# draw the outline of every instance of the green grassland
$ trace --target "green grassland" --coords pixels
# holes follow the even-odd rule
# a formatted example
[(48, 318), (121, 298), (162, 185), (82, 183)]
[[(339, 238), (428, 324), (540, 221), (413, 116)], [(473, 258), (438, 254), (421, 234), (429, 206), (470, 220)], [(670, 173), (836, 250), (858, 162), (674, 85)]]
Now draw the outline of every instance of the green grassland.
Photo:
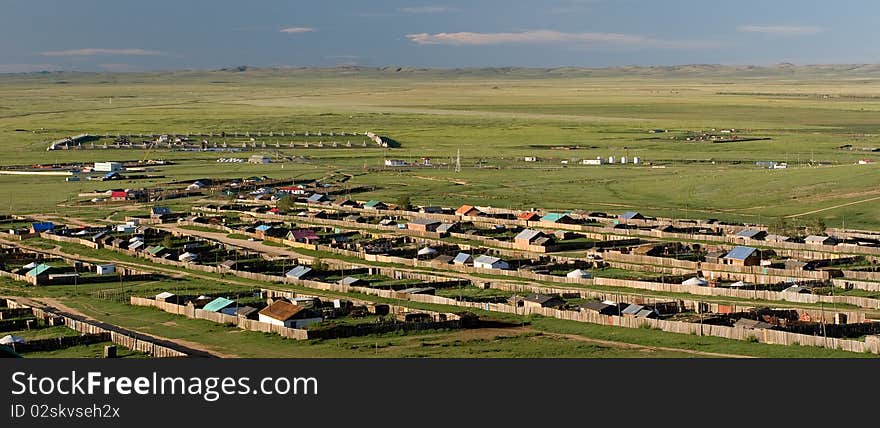
[[(0, 144), (4, 165), (76, 161), (143, 159), (144, 151), (45, 151), (48, 141), (82, 132), (168, 132), (258, 130), (376, 132), (402, 142), (402, 149), (280, 149), (285, 155), (308, 156), (307, 160), (266, 165), (216, 164), (216, 158), (227, 154), (155, 151), (149, 157), (179, 161), (178, 165), (160, 170), (165, 179), (105, 183), (91, 182), (65, 183), (58, 177), (0, 176), (0, 198), (9, 211), (49, 211), (82, 190), (143, 186), (178, 179), (263, 174), (275, 177), (318, 178), (334, 170), (356, 174), (349, 184), (377, 186), (375, 192), (361, 197), (393, 200), (406, 193), (416, 202), (456, 205), (464, 201), (492, 206), (602, 209), (611, 211), (635, 208), (647, 214), (764, 221), (781, 216), (823, 217), (830, 226), (880, 227), (880, 199), (875, 200), (880, 166), (853, 164), (870, 154), (857, 149), (880, 145), (876, 115), (880, 107), (877, 70), (824, 67), (788, 69), (697, 68), (689, 69), (545, 70), (464, 70), (391, 72), (360, 69), (306, 70), (266, 70), (132, 74), (54, 73), (0, 77)], [(772, 140), (735, 143), (691, 143), (670, 141), (669, 136), (715, 128), (738, 128), (744, 136), (767, 137)], [(366, 173), (363, 168), (380, 166), (384, 157), (414, 160), (430, 156), (435, 164), (448, 162), (461, 149), (463, 170), (460, 174), (447, 167)], [(561, 165), (559, 161), (611, 156), (635, 157), (667, 168)], [(753, 166), (759, 159), (790, 163), (789, 170), (765, 170)], [(524, 156), (537, 156), (543, 161), (532, 164), (516, 160)], [(556, 146), (581, 146), (580, 150), (552, 150)], [(648, 134), (654, 128), (669, 129), (669, 134)], [(810, 159), (828, 164), (820, 167), (806, 166)], [(857, 150), (837, 150), (837, 146), (852, 144)], [(258, 139), (272, 145), (271, 136)]]

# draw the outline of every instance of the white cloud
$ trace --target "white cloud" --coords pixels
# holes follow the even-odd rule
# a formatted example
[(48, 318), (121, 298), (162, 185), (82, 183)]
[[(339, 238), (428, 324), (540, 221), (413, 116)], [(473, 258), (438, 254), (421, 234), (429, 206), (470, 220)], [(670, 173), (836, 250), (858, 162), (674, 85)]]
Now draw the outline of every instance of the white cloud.
[(44, 71), (57, 71), (63, 69), (57, 65), (47, 64), (0, 64), (0, 73), (24, 73)]
[(406, 7), (398, 9), (399, 12), (411, 14), (426, 14), (437, 13), (458, 12), (460, 9), (444, 6), (419, 6), (415, 7)]
[(813, 26), (789, 25), (745, 25), (737, 27), (737, 31), (745, 33), (755, 33), (771, 35), (786, 36), (812, 35), (827, 31), (827, 29), (823, 27)]
[(283, 33), (294, 34), (299, 34), (312, 32), (316, 31), (316, 29), (311, 27), (290, 27), (282, 29), (279, 31)]
[(85, 48), (81, 49), (77, 49), (58, 51), (48, 51), (38, 53), (44, 56), (52, 56), (63, 57), (68, 56), (72, 57), (81, 56), (112, 55), (146, 56), (160, 56), (167, 55), (166, 53), (162, 52), (137, 48), (124, 48), (120, 49), (100, 48)]
[(592, 47), (614, 46), (623, 47), (650, 48), (683, 49), (705, 48), (717, 46), (717, 43), (705, 41), (677, 41), (656, 39), (639, 35), (615, 33), (600, 33), (592, 32), (570, 33), (551, 30), (531, 30), (520, 32), (508, 32), (486, 33), (472, 32), (438, 33), (434, 34), (422, 33), (405, 35), (409, 40), (420, 45), (430, 45), (481, 46), (507, 44), (570, 44)]

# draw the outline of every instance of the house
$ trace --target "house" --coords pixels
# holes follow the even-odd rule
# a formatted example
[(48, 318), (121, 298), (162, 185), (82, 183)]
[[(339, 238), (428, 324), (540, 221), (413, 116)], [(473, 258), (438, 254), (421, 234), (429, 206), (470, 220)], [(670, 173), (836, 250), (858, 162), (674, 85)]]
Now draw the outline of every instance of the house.
[(437, 255), (438, 251), (430, 247), (426, 247), (419, 249), (417, 252), (417, 257), (420, 258), (429, 259), (427, 258), (432, 258)]
[(306, 278), (313, 273), (313, 269), (311, 267), (303, 266), (297, 266), (285, 273), (285, 277), (295, 279), (301, 280)]
[(258, 312), (258, 320), (269, 324), (292, 328), (303, 328), (312, 324), (319, 323), (324, 320), (311, 310), (303, 306), (295, 305), (284, 300), (278, 300)]
[(103, 238), (109, 236), (109, 231), (105, 230), (99, 232), (90, 238), (91, 241), (96, 243), (101, 242)]
[(706, 253), (705, 259), (706, 263), (718, 264), (722, 264), (722, 259), (727, 253), (723, 251), (714, 251)]
[(51, 222), (35, 222), (30, 225), (29, 230), (31, 234), (41, 233), (50, 231), (54, 230), (55, 225)]
[(542, 231), (531, 229), (525, 229), (517, 234), (514, 239), (515, 244), (520, 247), (525, 247), (529, 246), (533, 244), (539, 239), (546, 236)]
[(99, 264), (95, 266), (96, 268), (96, 275), (108, 275), (113, 274), (116, 272), (115, 265), (113, 264)]
[(620, 314), (625, 317), (636, 318), (658, 318), (659, 314), (654, 309), (646, 307), (642, 305), (634, 304), (630, 304), (620, 311)]
[(832, 237), (826, 236), (810, 235), (804, 239), (805, 244), (814, 245), (828, 245), (832, 246), (838, 243), (836, 239)]
[(454, 265), (473, 265), (473, 257), (467, 253), (459, 252), (452, 261)]
[(394, 226), (398, 223), (393, 219), (389, 218), (385, 218), (381, 220), (380, 219), (379, 225), (386, 226)]
[(137, 241), (130, 243), (127, 250), (138, 251), (142, 250), (145, 246), (145, 245), (144, 241)]
[(738, 266), (756, 266), (760, 265), (761, 257), (760, 253), (756, 248), (744, 246), (736, 246), (722, 258), (723, 264)]
[(588, 279), (592, 278), (592, 274), (589, 271), (581, 269), (576, 269), (569, 272), (566, 275), (567, 278), (584, 279)]
[(118, 162), (95, 162), (93, 167), (93, 171), (98, 172), (115, 172), (122, 171), (123, 167), (122, 163)]
[(287, 235), (287, 239), (292, 241), (310, 244), (316, 243), (320, 240), (320, 236), (314, 231), (310, 229), (294, 229), (289, 231)]
[(255, 164), (266, 164), (271, 163), (271, 158), (267, 156), (263, 155), (251, 155), (248, 159), (248, 163)]
[(436, 232), (442, 234), (447, 234), (459, 231), (459, 223), (442, 223), (436, 228)]
[(366, 209), (377, 210), (387, 210), (388, 208), (387, 204), (377, 200), (371, 200), (364, 204), (364, 208)]
[(222, 297), (217, 297), (202, 307), (202, 310), (213, 312), (219, 312), (224, 309), (233, 305), (235, 305), (235, 301)]
[(527, 221), (536, 221), (540, 219), (541, 217), (542, 216), (538, 213), (533, 211), (528, 211), (530, 212), (524, 212), (520, 213), (517, 215), (517, 219)]
[(176, 295), (172, 293), (166, 291), (160, 293), (155, 296), (155, 300), (158, 301), (172, 303), (176, 301)]
[(581, 312), (593, 312), (598, 313), (604, 315), (619, 315), (619, 309), (616, 305), (612, 305), (607, 303), (596, 301), (589, 301), (580, 305), (579, 308)]
[(746, 318), (741, 318), (734, 323), (733, 327), (737, 327), (751, 330), (764, 329), (772, 329), (776, 326), (763, 321), (754, 320)]
[(474, 267), (488, 269), (498, 269), (505, 270), (510, 268), (509, 264), (499, 258), (491, 256), (485, 255), (479, 255), (474, 261)]
[(171, 210), (166, 207), (152, 207), (150, 215), (151, 219), (158, 220), (163, 220), (165, 216), (171, 215)]
[(753, 229), (745, 229), (734, 235), (738, 238), (743, 239), (749, 239), (758, 240), (763, 239), (767, 236), (767, 232), (761, 230)]
[(317, 193), (316, 193), (314, 194), (313, 194), (307, 198), (307, 203), (312, 204), (316, 204), (323, 203), (329, 201), (329, 199), (326, 195)]
[(131, 234), (135, 232), (136, 232), (137, 228), (134, 226), (125, 224), (121, 224), (116, 226), (116, 231), (119, 232), (126, 234)]
[(358, 223), (362, 223), (367, 222), (365, 218), (361, 216), (356, 214), (352, 214), (347, 216), (343, 218), (344, 221)]
[(26, 272), (24, 276), (35, 278), (47, 277), (51, 272), (53, 268), (47, 264), (41, 263), (35, 266)]
[(456, 215), (468, 217), (476, 217), (484, 214), (479, 210), (473, 206), (469, 205), (463, 205), (455, 211)]
[(354, 286), (366, 286), (370, 284), (366, 281), (361, 279), (348, 276), (339, 281), (339, 284), (343, 285)]
[(442, 222), (436, 220), (417, 218), (408, 223), (407, 224), (407, 229), (412, 230), (426, 232), (435, 232)]
[(632, 211), (628, 211), (618, 216), (618, 219), (623, 221), (638, 220), (645, 220), (644, 216), (637, 212)]
[(443, 208), (439, 206), (423, 206), (419, 207), (419, 212), (423, 213), (442, 214), (443, 212)]
[(263, 239), (267, 236), (267, 232), (271, 230), (273, 226), (269, 225), (264, 224), (257, 226), (255, 229), (255, 234), (259, 239)]
[(255, 308), (251, 306), (244, 306), (242, 307), (238, 307), (235, 312), (235, 315), (239, 317), (248, 319), (252, 319), (256, 320), (258, 317), (259, 309)]
[(535, 294), (531, 294), (521, 298), (517, 304), (518, 306), (536, 308), (557, 308), (565, 305), (566, 303), (564, 299), (554, 295)]
[(186, 251), (178, 256), (178, 260), (182, 262), (193, 262), (197, 260), (198, 260), (199, 256), (198, 254)]
[(357, 202), (351, 200), (347, 198), (343, 198), (337, 200), (333, 202), (333, 205), (341, 207), (356, 207), (358, 206)]
[(164, 247), (160, 245), (156, 246), (152, 246), (146, 249), (147, 253), (155, 257), (162, 257), (167, 253), (167, 249)]
[(540, 221), (553, 223), (566, 224), (573, 224), (578, 223), (567, 214), (561, 213), (548, 213), (540, 218)]
[(111, 191), (110, 198), (111, 201), (123, 201), (127, 200), (128, 196), (128, 192), (124, 191)]

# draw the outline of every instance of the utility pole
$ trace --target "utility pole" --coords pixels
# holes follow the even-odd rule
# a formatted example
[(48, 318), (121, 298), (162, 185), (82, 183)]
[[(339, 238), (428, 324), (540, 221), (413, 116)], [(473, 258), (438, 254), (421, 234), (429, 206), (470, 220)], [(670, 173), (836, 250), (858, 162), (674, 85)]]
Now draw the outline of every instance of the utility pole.
[(461, 172), (460, 155), (460, 149), (457, 149), (457, 153), (455, 163), (455, 171), (456, 173), (460, 173)]

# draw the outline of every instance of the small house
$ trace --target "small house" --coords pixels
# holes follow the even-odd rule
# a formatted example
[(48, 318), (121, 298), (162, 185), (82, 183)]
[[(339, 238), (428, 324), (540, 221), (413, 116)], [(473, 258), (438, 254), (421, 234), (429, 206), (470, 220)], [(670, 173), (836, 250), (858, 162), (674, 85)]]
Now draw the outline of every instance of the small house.
[(475, 207), (470, 205), (463, 205), (455, 211), (456, 215), (467, 217), (475, 217), (483, 215), (483, 213)]
[(241, 318), (256, 320), (258, 317), (259, 309), (251, 306), (244, 306), (242, 307), (238, 307), (235, 312), (235, 315)]
[(377, 200), (371, 200), (364, 204), (364, 209), (377, 210), (387, 210), (388, 208), (387, 204)]
[(408, 223), (407, 224), (407, 229), (410, 230), (425, 232), (435, 232), (442, 222), (436, 220), (417, 218)]
[(113, 274), (117, 271), (114, 264), (99, 264), (95, 266), (96, 270), (96, 275), (108, 275)]
[(524, 212), (520, 213), (517, 215), (517, 219), (527, 221), (536, 221), (540, 219), (541, 217), (542, 216), (538, 213), (533, 211), (528, 211), (530, 212)]
[(735, 236), (740, 239), (746, 239), (759, 240), (763, 239), (767, 236), (767, 232), (761, 230), (755, 229), (744, 229), (736, 234)]
[(173, 293), (171, 293), (166, 291), (160, 293), (155, 296), (155, 300), (157, 301), (171, 303), (175, 303), (177, 299), (177, 296)]
[(356, 285), (361, 287), (370, 285), (365, 280), (348, 276), (339, 281), (339, 284), (344, 285), (355, 287)]
[(452, 261), (453, 264), (462, 266), (471, 265), (473, 264), (473, 258), (469, 253), (459, 252)]
[(324, 319), (311, 310), (303, 306), (295, 305), (284, 300), (277, 300), (258, 312), (258, 320), (269, 324), (292, 328), (303, 328), (315, 323), (319, 323)]
[(198, 254), (187, 251), (179, 255), (178, 257), (178, 261), (187, 263), (194, 262), (198, 260), (199, 256)]
[(619, 315), (619, 309), (616, 305), (612, 305), (607, 303), (596, 301), (589, 301), (580, 305), (579, 308), (581, 312), (591, 312), (598, 313), (604, 315)]
[(312, 204), (317, 204), (324, 203), (330, 200), (329, 199), (325, 194), (323, 194), (316, 193), (311, 195), (307, 198), (307, 203)]
[(518, 302), (518, 306), (536, 308), (557, 308), (565, 305), (566, 303), (564, 299), (554, 295), (535, 294), (531, 294), (524, 297)]
[(515, 245), (519, 247), (527, 247), (531, 245), (535, 244), (538, 239), (545, 237), (545, 234), (541, 231), (533, 229), (525, 229), (519, 233), (515, 236), (514, 241)]
[(761, 258), (760, 252), (756, 248), (744, 246), (736, 246), (722, 258), (723, 264), (737, 266), (760, 266)]
[(293, 241), (302, 243), (313, 244), (317, 243), (320, 239), (320, 237), (314, 230), (308, 229), (294, 229), (289, 231), (287, 235), (287, 239)]
[(55, 225), (51, 222), (35, 222), (30, 225), (29, 229), (30, 233), (35, 234), (39, 233), (48, 232), (54, 230)]
[(474, 261), (474, 267), (488, 269), (496, 269), (505, 270), (510, 268), (509, 264), (499, 258), (491, 256), (485, 255), (479, 255)]
[(286, 278), (296, 279), (300, 280), (305, 279), (313, 273), (313, 269), (311, 267), (303, 266), (297, 266), (285, 273)]
[(553, 223), (564, 224), (575, 224), (578, 222), (567, 214), (563, 213), (548, 213), (540, 218), (540, 221)]
[(641, 220), (645, 220), (645, 217), (641, 214), (637, 212), (632, 211), (628, 211), (618, 216), (618, 219), (622, 221)]
[(838, 242), (835, 238), (827, 236), (811, 235), (804, 239), (805, 244), (814, 245), (827, 245), (832, 246), (837, 245)]
[(231, 306), (235, 305), (235, 301), (222, 297), (218, 297), (208, 303), (201, 309), (210, 312), (219, 312), (224, 309)]

